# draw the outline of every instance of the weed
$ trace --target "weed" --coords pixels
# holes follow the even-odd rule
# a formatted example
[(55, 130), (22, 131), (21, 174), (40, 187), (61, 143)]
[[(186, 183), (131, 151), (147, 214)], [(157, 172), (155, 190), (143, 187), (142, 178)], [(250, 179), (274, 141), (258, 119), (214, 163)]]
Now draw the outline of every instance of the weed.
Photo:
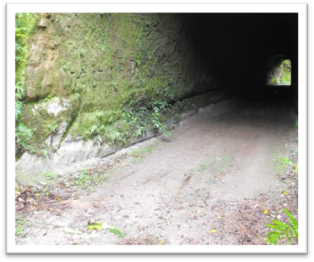
[(28, 222), (28, 220), (24, 218), (17, 214), (15, 220), (15, 235), (20, 237), (24, 237), (25, 235), (25, 227)]
[(220, 162), (217, 168), (216, 169), (216, 173), (220, 174), (220, 173), (226, 169), (226, 167), (230, 164), (231, 160), (231, 159), (228, 155), (227, 157), (223, 157), (223, 158)]
[(87, 170), (83, 171), (76, 176), (75, 176), (73, 182), (72, 180), (72, 185), (76, 186), (81, 189), (92, 190), (94, 186), (102, 185), (106, 180), (106, 178), (105, 174), (97, 172), (85, 171)]
[(87, 228), (91, 230), (95, 230), (95, 229), (100, 231), (100, 230), (104, 229), (102, 227), (104, 222), (103, 221), (93, 222), (92, 223), (89, 219), (88, 223)]
[(297, 175), (298, 175), (299, 171), (298, 173), (298, 163), (296, 163), (294, 170), (294, 174)]
[(213, 160), (209, 162), (205, 161), (207, 162), (202, 162), (198, 170), (198, 171), (202, 173), (206, 171), (207, 169), (211, 167), (215, 164), (215, 160)]
[(288, 157), (283, 157), (282, 152), (281, 154), (280, 150), (277, 150), (277, 151), (274, 156), (274, 162), (275, 168), (277, 172), (281, 172), (287, 168), (288, 166), (292, 165), (292, 163)]
[(146, 147), (137, 149), (131, 152), (131, 156), (135, 158), (136, 158), (137, 163), (138, 162), (144, 158), (144, 157), (150, 153), (156, 148), (157, 144), (153, 144), (155, 145), (150, 145)]
[(43, 174), (46, 178), (47, 177), (52, 180), (55, 179), (59, 178), (58, 177), (58, 174), (56, 172), (50, 171), (48, 171)]
[(291, 166), (292, 164), (292, 163), (288, 157), (285, 157), (281, 159), (281, 162), (284, 167), (289, 166), (287, 165)]
[(219, 162), (215, 159), (209, 162), (205, 162), (201, 163), (200, 167), (199, 167), (198, 171), (202, 173), (206, 171), (208, 168), (213, 167), (214, 167), (214, 169), (215, 173), (219, 174), (223, 171), (224, 171), (226, 167), (230, 164), (231, 160), (231, 159), (228, 155), (227, 157), (223, 157)]
[(118, 236), (120, 238), (124, 238), (125, 237), (125, 233), (123, 233), (120, 229), (116, 228), (110, 228), (109, 232), (114, 234)]

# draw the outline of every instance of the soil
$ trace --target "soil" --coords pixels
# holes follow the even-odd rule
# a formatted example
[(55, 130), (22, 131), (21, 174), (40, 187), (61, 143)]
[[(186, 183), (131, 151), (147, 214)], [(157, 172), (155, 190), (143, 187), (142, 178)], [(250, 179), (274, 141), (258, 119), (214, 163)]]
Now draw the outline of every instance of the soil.
[[(285, 220), (286, 218), (282, 210), (284, 206), (297, 216), (297, 176), (293, 171), (293, 165), (297, 162), (296, 143), (297, 136), (296, 117), (292, 104), (282, 100), (274, 101), (239, 99), (231, 99), (200, 110), (196, 114), (181, 122), (169, 139), (156, 138), (136, 146), (101, 161), (93, 168), (87, 171), (91, 175), (101, 171), (106, 173), (107, 178), (105, 182), (84, 190), (73, 185), (74, 174), (69, 174), (68, 178), (58, 178), (53, 186), (42, 185), (36, 189), (25, 189), (17, 202), (18, 215), (28, 221), (24, 227), (24, 236), (16, 236), (16, 244), (27, 245), (70, 245), (115, 245), (119, 244), (138, 245), (265, 245), (265, 234), (270, 230), (265, 226), (274, 219)], [(281, 160), (287, 156), (292, 162), (286, 165)], [(101, 228), (92, 228), (95, 222), (100, 222)], [(44, 194), (43, 188), (49, 188), (49, 194)]]

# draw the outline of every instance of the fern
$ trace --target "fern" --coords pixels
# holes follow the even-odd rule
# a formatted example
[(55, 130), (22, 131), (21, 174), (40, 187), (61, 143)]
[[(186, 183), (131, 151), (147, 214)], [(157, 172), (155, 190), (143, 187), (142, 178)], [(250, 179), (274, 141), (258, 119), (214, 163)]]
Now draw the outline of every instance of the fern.
[(23, 103), (20, 101), (15, 101), (15, 117), (16, 121), (17, 121), (22, 112)]
[(295, 237), (297, 243), (298, 241), (298, 222), (288, 210), (284, 208), (283, 210), (288, 217), (289, 219), (289, 224), (276, 220), (272, 220), (272, 224), (267, 224), (267, 227), (271, 228), (273, 230), (266, 234), (266, 242), (272, 245), (277, 245), (279, 240), (285, 241), (289, 246), (292, 242)]
[(27, 127), (23, 124), (22, 123), (20, 124), (16, 127), (16, 132), (18, 135), (19, 136), (25, 137), (29, 138), (32, 137), (32, 130)]

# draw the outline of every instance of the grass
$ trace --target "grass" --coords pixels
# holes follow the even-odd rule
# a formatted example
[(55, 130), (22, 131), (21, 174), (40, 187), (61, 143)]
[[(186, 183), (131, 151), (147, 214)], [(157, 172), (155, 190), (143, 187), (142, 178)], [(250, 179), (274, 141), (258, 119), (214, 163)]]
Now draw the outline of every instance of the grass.
[(24, 237), (25, 235), (25, 226), (27, 225), (28, 221), (26, 218), (24, 218), (21, 216), (17, 214), (16, 213), (15, 222), (15, 235), (19, 237)]
[(274, 158), (273, 156), (274, 162), (274, 168), (277, 172), (281, 172), (284, 168), (284, 165), (283, 167), (281, 160), (282, 160), (282, 156), (281, 149), (280, 151), (279, 149), (275, 151), (274, 154)]
[(135, 150), (131, 152), (131, 156), (135, 158), (137, 163), (138, 162), (141, 161), (141, 160), (155, 149), (158, 145), (158, 143), (154, 143), (156, 144), (149, 145), (143, 148), (140, 148)]
[[(281, 173), (287, 170), (292, 167), (293, 169), (293, 173), (296, 175), (298, 175), (299, 171), (298, 170), (298, 163), (294, 158), (293, 156), (290, 158), (286, 156), (282, 156), (284, 155), (280, 152), (282, 151), (278, 149), (274, 154), (274, 168), (276, 172)], [(296, 146), (292, 154), (294, 155), (298, 155), (298, 146)]]
[(227, 167), (228, 166), (230, 165), (231, 161), (231, 157), (229, 156), (225, 156), (220, 160), (214, 159), (210, 161), (206, 161), (201, 163), (198, 170), (201, 174), (202, 173), (209, 169), (209, 168), (213, 168), (215, 173), (219, 174), (224, 171)]
[(107, 177), (104, 173), (99, 172), (95, 172), (84, 170), (74, 177), (74, 178), (71, 184), (73, 185), (71, 186), (76, 186), (80, 189), (91, 191), (93, 190), (95, 186), (97, 186), (101, 185), (106, 181)]
[(229, 156), (225, 156), (227, 157), (223, 157), (215, 171), (217, 171), (215, 172), (219, 174), (224, 171), (225, 171), (225, 169), (229, 166), (231, 162), (231, 157)]
[(55, 172), (51, 171), (47, 171), (46, 173), (45, 171), (43, 175), (49, 179), (52, 180), (54, 180), (58, 178), (58, 174)]

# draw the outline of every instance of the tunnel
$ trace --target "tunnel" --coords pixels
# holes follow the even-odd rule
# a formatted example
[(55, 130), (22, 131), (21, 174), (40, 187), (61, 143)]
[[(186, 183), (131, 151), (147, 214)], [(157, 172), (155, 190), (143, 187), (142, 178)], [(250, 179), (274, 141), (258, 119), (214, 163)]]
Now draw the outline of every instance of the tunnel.
[[(103, 157), (140, 141), (151, 138), (177, 126), (180, 122), (180, 114), (191, 114), (201, 108), (234, 98), (238, 101), (230, 111), (237, 111), (239, 116), (251, 113), (257, 115), (261, 114), (257, 106), (269, 113), (268, 118), (275, 123), (278, 114), (289, 118), (288, 113), (293, 108), (295, 118), (298, 111), (298, 13), (43, 13), (34, 15), (16, 15), (16, 25), (29, 30), (22, 34), (16, 34), (16, 45), (22, 47), (16, 50), (16, 83), (20, 92), (17, 97), (18, 107), (16, 142), (16, 155), (26, 163), (29, 157), (36, 159), (43, 169), (53, 169), (55, 161), (42, 162), (39, 157), (60, 157), (59, 165), (65, 166), (95, 157)], [(276, 67), (280, 66), (283, 61), (290, 61), (291, 76), (288, 85), (268, 85), (268, 79)], [(25, 169), (42, 171), (25, 164)], [(64, 155), (55, 153), (64, 151)]]
[[(16, 244), (94, 245), (233, 245), (298, 244), (297, 222), (298, 210), (298, 13), (53, 13), (21, 14), (16, 15), (15, 158), (16, 214), (26, 215), (30, 223), (19, 222), (28, 229), (16, 234)], [(271, 234), (270, 229), (278, 229), (279, 224), (281, 230)], [(39, 231), (38, 221), (45, 222)]]
[[(289, 100), (295, 107), (297, 112), (298, 90), (298, 14), (294, 13), (199, 13), (197, 14), (160, 14), (160, 21), (166, 21), (165, 25), (171, 25), (182, 34), (182, 45), (188, 46), (188, 52), (181, 53), (182, 56), (190, 57), (191, 70), (206, 72), (209, 77), (214, 76), (216, 87), (227, 90), (232, 94), (239, 97), (272, 99), (280, 99)], [(292, 70), (292, 82), (289, 86), (283, 87), (271, 86), (267, 84), (267, 73), (285, 59), (290, 59)], [(212, 83), (206, 82), (206, 76), (204, 82), (194, 86), (192, 94), (204, 93), (212, 88)]]

